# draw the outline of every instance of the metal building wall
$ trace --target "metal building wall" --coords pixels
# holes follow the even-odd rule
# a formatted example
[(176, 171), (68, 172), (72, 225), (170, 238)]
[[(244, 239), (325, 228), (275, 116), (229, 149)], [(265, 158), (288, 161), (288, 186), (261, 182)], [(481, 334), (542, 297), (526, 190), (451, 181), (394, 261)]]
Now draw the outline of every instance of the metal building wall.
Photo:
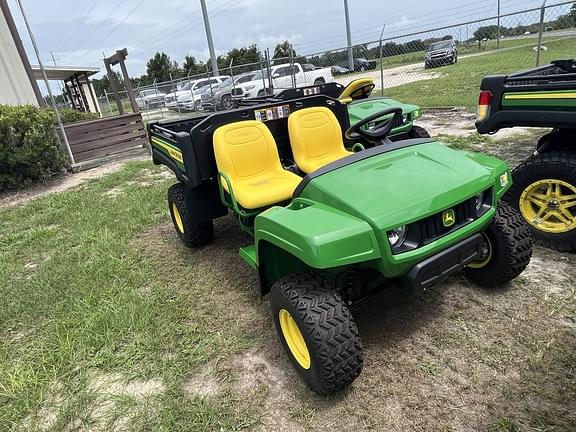
[(16, 45), (14, 41), (4, 14), (0, 12), (0, 104), (20, 105), (21, 104), (31, 104), (38, 105), (37, 99), (32, 85), (28, 77), (27, 72), (18, 52)]

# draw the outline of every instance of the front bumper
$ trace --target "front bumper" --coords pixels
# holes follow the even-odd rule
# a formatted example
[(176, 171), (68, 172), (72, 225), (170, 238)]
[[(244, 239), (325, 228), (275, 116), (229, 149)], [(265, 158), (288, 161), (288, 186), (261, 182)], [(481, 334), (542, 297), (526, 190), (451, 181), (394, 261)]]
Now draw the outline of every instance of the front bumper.
[(481, 234), (477, 233), (426, 259), (415, 265), (403, 279), (402, 284), (408, 288), (416, 290), (428, 288), (448, 276), (460, 270), (479, 256), (484, 241)]

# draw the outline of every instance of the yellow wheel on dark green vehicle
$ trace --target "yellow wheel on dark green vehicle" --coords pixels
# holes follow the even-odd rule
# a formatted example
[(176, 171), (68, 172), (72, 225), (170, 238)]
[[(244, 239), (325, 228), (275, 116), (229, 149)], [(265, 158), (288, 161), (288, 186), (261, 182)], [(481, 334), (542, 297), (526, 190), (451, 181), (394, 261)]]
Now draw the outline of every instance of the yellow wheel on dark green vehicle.
[(530, 229), (517, 210), (505, 202), (499, 202), (496, 215), (492, 222), (482, 234), (484, 241), (476, 260), (468, 264), (464, 269), (464, 274), (473, 282), (484, 287), (496, 287), (505, 285), (523, 272), (531, 258), (533, 241)]
[(322, 395), (336, 393), (352, 383), (361, 372), (363, 364), (361, 343), (356, 325), (346, 304), (330, 283), (319, 274), (311, 272), (291, 274), (278, 280), (272, 285), (270, 293), (270, 303), (273, 319), (281, 343), (296, 371), (311, 389)]
[(212, 220), (198, 222), (194, 220), (194, 214), (192, 214), (186, 203), (186, 186), (180, 182), (171, 186), (168, 191), (168, 205), (171, 218), (176, 231), (179, 237), (184, 244), (189, 247), (198, 247), (203, 246), (211, 242), (214, 237), (214, 228)]
[(180, 233), (184, 233), (184, 228), (182, 218), (180, 213), (176, 205), (176, 203), (172, 203), (172, 213), (174, 217), (174, 221), (176, 228)]
[(576, 229), (576, 186), (564, 181), (557, 179), (542, 179), (529, 184), (523, 191), (519, 200), (519, 208), (522, 215), (529, 224), (536, 229), (548, 233), (564, 233)]
[(480, 269), (486, 267), (491, 260), (493, 255), (493, 248), (489, 238), (484, 232), (483, 237), (485, 242), (481, 251), (481, 255), (479, 259), (468, 264), (467, 267), (473, 269)]
[(284, 309), (280, 309), (279, 314), (279, 319), (282, 335), (284, 338), (292, 355), (300, 366), (305, 369), (309, 369), (311, 361), (309, 352), (301, 332), (293, 318), (288, 311)]
[[(535, 239), (545, 246), (564, 252), (576, 252), (576, 154), (573, 150), (573, 141), (568, 140), (556, 144), (556, 149), (545, 151), (529, 158), (512, 171), (512, 185), (503, 198), (516, 208), (529, 226)], [(566, 147), (557, 147), (561, 144)]]

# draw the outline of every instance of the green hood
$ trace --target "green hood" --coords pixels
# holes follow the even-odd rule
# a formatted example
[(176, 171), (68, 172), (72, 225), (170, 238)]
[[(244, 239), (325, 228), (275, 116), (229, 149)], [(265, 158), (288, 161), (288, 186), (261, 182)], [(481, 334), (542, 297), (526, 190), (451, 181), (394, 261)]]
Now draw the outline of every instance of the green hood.
[[(421, 112), (418, 106), (409, 104), (405, 104), (389, 98), (383, 97), (371, 98), (354, 102), (348, 105), (348, 111), (351, 126), (355, 124), (360, 120), (372, 114), (385, 109), (398, 107), (402, 108), (403, 114), (408, 114), (412, 113), (410, 120), (412, 121), (420, 116)], [(388, 119), (389, 116), (383, 117)]]
[(301, 192), (300, 197), (311, 199), (367, 221), (377, 231), (386, 231), (439, 212), (474, 196), (479, 192), (493, 186), (501, 174), (508, 170), (503, 162), (491, 157), (454, 150), (435, 142), (413, 146), (373, 156), (319, 176), (312, 179)]

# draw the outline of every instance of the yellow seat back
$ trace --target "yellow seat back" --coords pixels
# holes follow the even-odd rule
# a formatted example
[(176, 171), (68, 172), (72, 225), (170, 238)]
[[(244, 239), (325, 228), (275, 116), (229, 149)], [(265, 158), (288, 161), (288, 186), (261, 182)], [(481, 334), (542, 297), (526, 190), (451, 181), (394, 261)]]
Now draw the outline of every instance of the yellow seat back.
[[(232, 123), (221, 127), (214, 132), (213, 141), (215, 157), (219, 172), (219, 181), (226, 192), (244, 209), (258, 209), (289, 200), (300, 181), (300, 177), (284, 169), (281, 164), (276, 143), (269, 129), (262, 122), (251, 120)], [(227, 180), (222, 182), (224, 175)]]
[(364, 98), (369, 96), (374, 87), (374, 82), (372, 78), (360, 78), (350, 82), (344, 89), (340, 95), (339, 100), (343, 103), (348, 103), (353, 100)]
[(232, 182), (245, 180), (266, 175), (273, 171), (282, 170), (276, 143), (269, 129), (261, 122), (253, 120), (247, 120), (233, 123), (220, 127), (215, 131), (213, 139), (216, 162), (219, 170), (225, 172)]
[(342, 131), (339, 122), (331, 110), (325, 107), (311, 107), (296, 111), (288, 117), (288, 126), (291, 146), (297, 166), (306, 173), (310, 173), (327, 164), (341, 158), (353, 154), (345, 149), (342, 137)]

